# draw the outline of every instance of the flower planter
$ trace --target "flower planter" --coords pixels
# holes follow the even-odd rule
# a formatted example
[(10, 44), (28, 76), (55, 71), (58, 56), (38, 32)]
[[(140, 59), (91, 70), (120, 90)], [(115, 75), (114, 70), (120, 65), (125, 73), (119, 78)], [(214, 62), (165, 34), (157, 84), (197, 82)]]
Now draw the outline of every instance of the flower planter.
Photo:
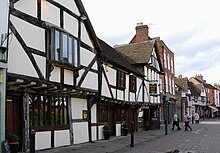
[(10, 149), (10, 153), (18, 153), (19, 146), (19, 142), (8, 142)]
[(123, 136), (127, 136), (128, 132), (128, 128), (122, 128), (122, 134)]

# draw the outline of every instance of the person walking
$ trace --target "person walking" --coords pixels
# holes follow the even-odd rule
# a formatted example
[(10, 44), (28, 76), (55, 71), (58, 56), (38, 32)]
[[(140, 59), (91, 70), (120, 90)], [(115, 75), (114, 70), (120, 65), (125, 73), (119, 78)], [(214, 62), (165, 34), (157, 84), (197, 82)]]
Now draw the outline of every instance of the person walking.
[(198, 112), (196, 112), (195, 115), (195, 124), (199, 124), (199, 121), (200, 117)]
[(185, 114), (184, 118), (185, 126), (185, 131), (189, 131), (188, 130), (189, 127), (190, 131), (192, 131), (192, 129), (190, 125), (189, 126), (190, 118), (190, 117), (186, 111)]
[(172, 129), (173, 131), (176, 125), (177, 129), (177, 130), (181, 130), (181, 128), (179, 126), (179, 119), (177, 113), (175, 112), (173, 116), (173, 125)]

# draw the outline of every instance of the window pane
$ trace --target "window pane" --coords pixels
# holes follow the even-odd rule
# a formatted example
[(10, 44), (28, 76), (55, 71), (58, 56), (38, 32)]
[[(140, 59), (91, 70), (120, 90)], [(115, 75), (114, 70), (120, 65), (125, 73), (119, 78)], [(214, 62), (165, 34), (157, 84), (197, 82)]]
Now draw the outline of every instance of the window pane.
[(68, 60), (70, 64), (72, 64), (73, 54), (72, 55), (73, 49), (73, 38), (71, 37), (69, 37), (69, 48), (68, 49), (69, 53)]
[(56, 30), (55, 33), (55, 52), (54, 50), (55, 54), (55, 60), (58, 61), (59, 61), (60, 47), (60, 32)]
[(78, 40), (74, 39), (74, 66), (77, 67), (78, 67), (78, 48), (77, 50), (78, 46), (77, 41)]
[(68, 53), (67, 40), (67, 35), (65, 34), (63, 34), (63, 59), (64, 61), (68, 61)]

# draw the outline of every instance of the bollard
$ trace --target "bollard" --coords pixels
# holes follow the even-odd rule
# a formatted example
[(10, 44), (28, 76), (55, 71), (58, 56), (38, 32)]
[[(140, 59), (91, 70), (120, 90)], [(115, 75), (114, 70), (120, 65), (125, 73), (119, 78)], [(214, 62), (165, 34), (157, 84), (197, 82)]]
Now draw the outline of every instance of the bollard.
[(35, 134), (36, 134), (35, 130), (32, 129), (30, 132), (30, 153), (35, 153)]
[(165, 122), (165, 135), (167, 135), (167, 120), (163, 121)]
[(130, 147), (134, 147), (134, 133), (135, 127), (134, 126), (134, 122), (132, 120), (131, 125), (131, 142)]

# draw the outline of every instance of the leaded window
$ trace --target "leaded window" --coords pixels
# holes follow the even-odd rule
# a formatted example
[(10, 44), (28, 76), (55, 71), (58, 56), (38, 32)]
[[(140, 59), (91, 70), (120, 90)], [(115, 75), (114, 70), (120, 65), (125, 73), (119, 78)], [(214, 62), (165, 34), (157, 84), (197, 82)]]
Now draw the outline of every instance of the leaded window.
[(79, 55), (79, 47), (78, 39), (71, 35), (63, 31), (54, 28), (53, 27), (48, 35), (49, 38), (48, 39), (50, 42), (51, 40), (49, 49), (50, 51), (50, 60), (54, 61), (57, 63), (63, 63), (68, 64), (71, 66), (78, 67), (80, 66)]

